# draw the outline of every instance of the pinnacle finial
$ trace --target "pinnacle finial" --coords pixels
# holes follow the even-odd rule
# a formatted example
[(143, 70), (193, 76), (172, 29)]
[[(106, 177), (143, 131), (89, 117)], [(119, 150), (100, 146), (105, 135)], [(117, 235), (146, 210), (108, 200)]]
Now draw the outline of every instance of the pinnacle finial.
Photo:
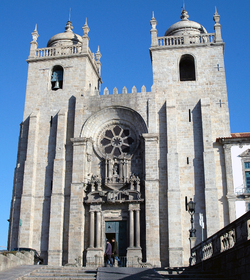
[(37, 42), (37, 37), (38, 39), (39, 35), (37, 31), (37, 25), (36, 23), (34, 31), (30, 34), (32, 34), (32, 42)]
[(90, 30), (87, 23), (87, 18), (86, 18), (84, 26), (82, 27), (84, 34), (84, 35), (88, 35), (88, 33)]
[(215, 24), (219, 24), (220, 16), (217, 11), (216, 5), (215, 7), (215, 12), (213, 18), (213, 19), (215, 22)]
[(154, 16), (154, 10), (152, 13), (152, 18), (150, 22), (150, 23), (152, 27), (152, 29), (156, 30), (156, 28), (157, 22)]
[(96, 53), (96, 55), (95, 53), (97, 61), (100, 61), (101, 56), (102, 56), (99, 49), (99, 45)]

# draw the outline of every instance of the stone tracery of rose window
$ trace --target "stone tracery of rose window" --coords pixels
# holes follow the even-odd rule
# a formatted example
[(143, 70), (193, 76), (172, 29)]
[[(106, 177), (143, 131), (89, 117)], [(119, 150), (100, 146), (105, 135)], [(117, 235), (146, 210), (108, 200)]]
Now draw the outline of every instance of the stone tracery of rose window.
[(132, 130), (129, 128), (122, 125), (113, 125), (108, 128), (104, 131), (100, 140), (101, 147), (102, 153), (108, 155), (117, 157), (133, 153), (136, 147), (136, 138)]

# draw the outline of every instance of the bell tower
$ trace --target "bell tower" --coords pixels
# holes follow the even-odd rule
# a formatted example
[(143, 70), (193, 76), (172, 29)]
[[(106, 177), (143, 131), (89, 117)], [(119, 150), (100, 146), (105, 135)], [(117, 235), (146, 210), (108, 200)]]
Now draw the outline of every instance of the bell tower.
[[(89, 49), (89, 28), (86, 20), (83, 29), (83, 37), (73, 33), (72, 21), (68, 21), (64, 32), (54, 35), (48, 42), (47, 47), (38, 49), (37, 40), (38, 36), (37, 26), (32, 34), (32, 41), (30, 47), (30, 53), (27, 61), (29, 65), (28, 72), (25, 107), (20, 135), (17, 165), (15, 172), (14, 190), (11, 211), (9, 244), (9, 248), (20, 247), (37, 248), (45, 260), (52, 265), (61, 265), (63, 261), (63, 253), (69, 245), (62, 240), (67, 240), (69, 217), (69, 202), (72, 166), (72, 144), (70, 139), (74, 137), (74, 123), (76, 103), (77, 98), (82, 99), (99, 94), (101, 79), (101, 65), (100, 61), (101, 55), (99, 48), (95, 54)], [(18, 227), (20, 218), (22, 226)]]
[[(229, 200), (225, 209), (219, 201), (223, 197), (223, 184), (221, 179), (225, 173), (222, 157), (223, 150), (216, 145), (216, 138), (230, 135), (230, 130), (228, 104), (224, 60), (224, 43), (221, 37), (221, 26), (219, 22), (220, 17), (216, 10), (213, 18), (215, 22), (214, 33), (208, 33), (202, 25), (189, 19), (187, 10), (182, 10), (180, 21), (170, 26), (162, 37), (158, 37), (156, 28), (157, 22), (153, 14), (151, 21), (151, 46), (150, 50), (153, 72), (153, 90), (156, 95), (156, 102), (159, 106), (159, 137), (166, 137), (166, 148), (164, 142), (161, 149), (162, 157), (167, 156), (167, 188), (166, 192), (168, 204), (166, 210), (168, 223), (168, 245), (166, 249), (169, 253), (169, 266), (183, 265), (183, 258), (187, 259), (188, 245), (188, 231), (182, 230), (189, 227), (189, 218), (183, 206), (185, 196), (193, 197), (196, 202), (196, 212), (203, 213), (206, 218), (206, 235), (210, 236), (224, 226), (224, 216), (216, 214), (228, 211)], [(227, 222), (234, 220), (233, 216), (226, 218)], [(228, 195), (234, 190), (228, 190)], [(161, 232), (164, 237), (167, 232)], [(201, 236), (200, 231), (197, 235)]]

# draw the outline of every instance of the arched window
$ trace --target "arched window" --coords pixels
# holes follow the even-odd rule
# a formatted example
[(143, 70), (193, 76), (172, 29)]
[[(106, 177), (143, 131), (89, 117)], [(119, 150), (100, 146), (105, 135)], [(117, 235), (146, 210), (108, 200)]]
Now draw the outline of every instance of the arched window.
[(180, 77), (180, 81), (192, 81), (196, 80), (195, 75), (195, 65), (193, 56), (186, 54), (187, 55), (183, 55), (181, 58), (179, 66)]
[(51, 89), (53, 90), (62, 89), (63, 87), (63, 68), (61, 66), (57, 65), (58, 66), (54, 66), (52, 71), (51, 80)]

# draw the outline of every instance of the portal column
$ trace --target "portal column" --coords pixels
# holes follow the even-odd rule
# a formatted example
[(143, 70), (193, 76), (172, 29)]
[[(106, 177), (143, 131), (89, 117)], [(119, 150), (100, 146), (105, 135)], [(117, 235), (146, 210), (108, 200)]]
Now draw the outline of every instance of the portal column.
[[(129, 209), (128, 207), (129, 215), (129, 246), (127, 249), (127, 266), (129, 267), (134, 266), (132, 267), (138, 266), (139, 268), (139, 262), (137, 261), (142, 259), (142, 251), (140, 246), (140, 242), (138, 241), (140, 238), (139, 230), (140, 224), (138, 224), (138, 217), (136, 214), (136, 220), (134, 220), (134, 215), (138, 212), (140, 208), (140, 204), (129, 204)], [(136, 222), (136, 226), (134, 227), (135, 222)]]
[(129, 241), (130, 246), (128, 247), (133, 248), (134, 246), (134, 211), (130, 209), (129, 212), (129, 238), (130, 236), (129, 240), (130, 242)]
[(94, 224), (95, 212), (92, 210), (90, 210), (90, 248), (94, 248), (94, 233), (95, 235), (94, 228)]
[(101, 213), (102, 212), (98, 211), (96, 213), (96, 248), (100, 248), (101, 246)]
[(101, 205), (90, 204), (90, 209), (90, 242), (88, 250), (87, 248), (86, 262), (86, 266), (98, 266), (103, 265), (103, 253), (104, 255), (103, 249), (101, 245), (101, 226), (102, 222)]
[(135, 245), (138, 249), (140, 246), (140, 210), (138, 209), (136, 210), (135, 211), (135, 219), (136, 217), (135, 222), (136, 227), (135, 234)]

